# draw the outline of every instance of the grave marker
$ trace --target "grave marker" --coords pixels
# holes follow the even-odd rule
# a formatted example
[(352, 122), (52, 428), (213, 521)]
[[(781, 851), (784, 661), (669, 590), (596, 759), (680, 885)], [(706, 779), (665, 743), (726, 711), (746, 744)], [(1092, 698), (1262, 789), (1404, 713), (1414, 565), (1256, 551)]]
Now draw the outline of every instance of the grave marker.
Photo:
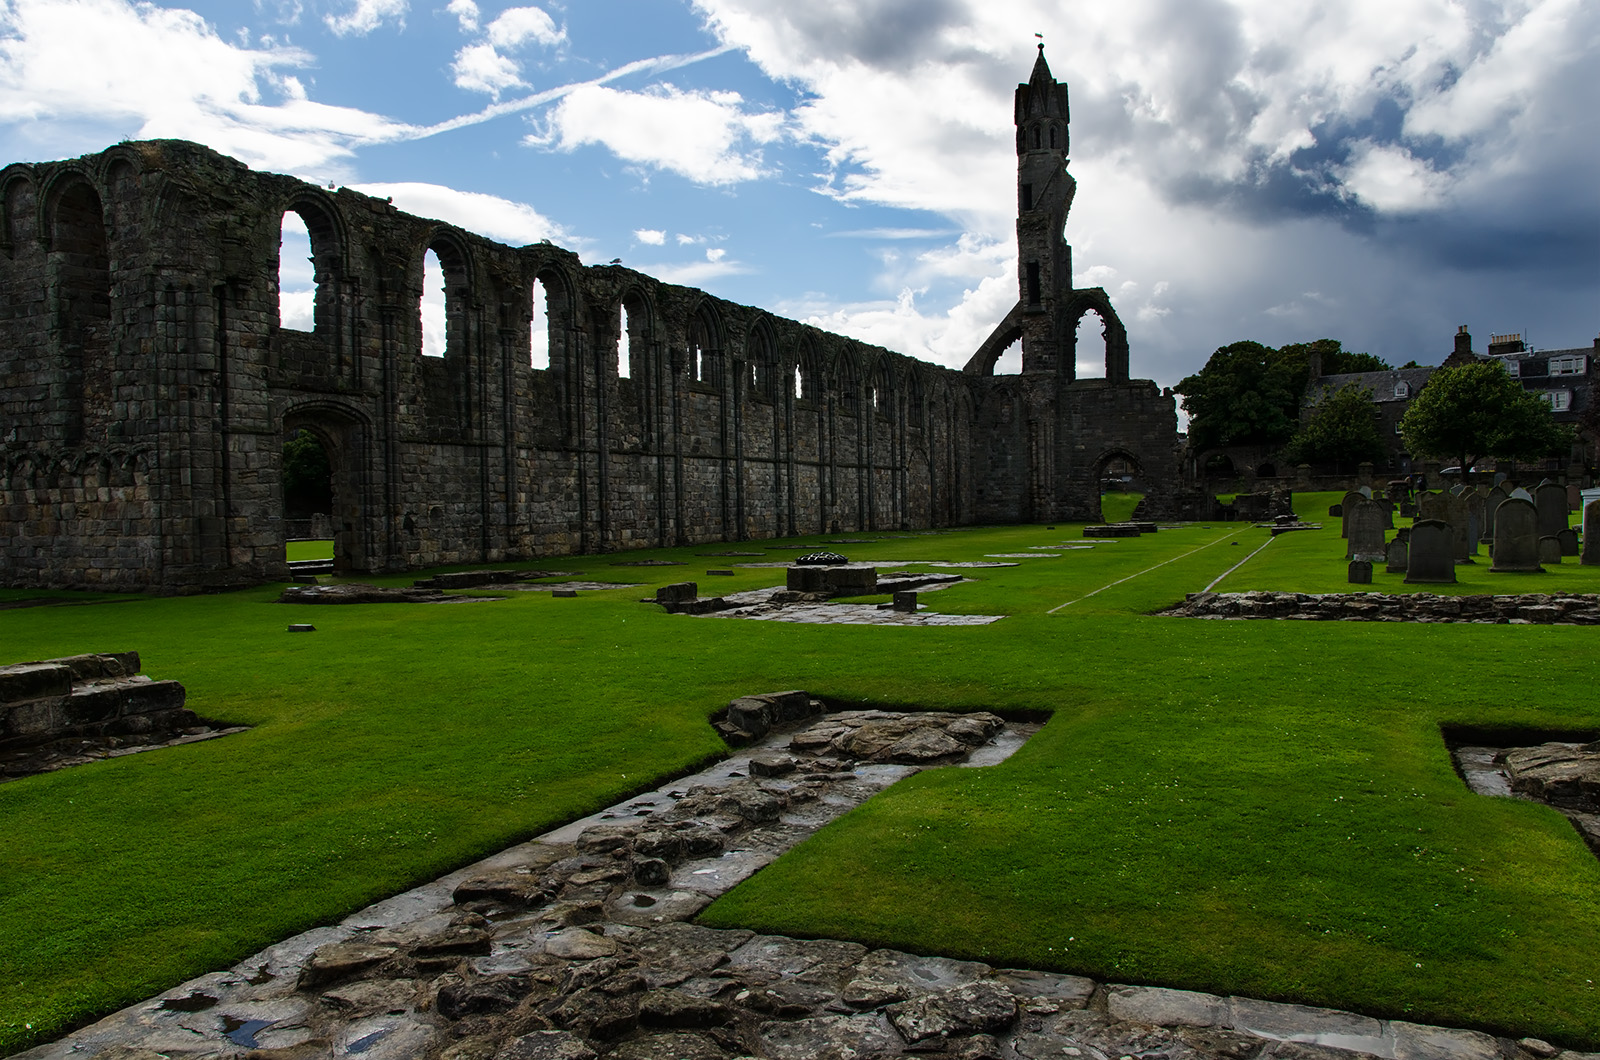
[(1560, 548), (1560, 554), (1564, 556), (1580, 556), (1579, 538), (1577, 533), (1573, 528), (1569, 527), (1555, 535)]
[(1348, 583), (1353, 584), (1372, 584), (1373, 565), (1370, 561), (1362, 560), (1354, 560), (1349, 563), (1348, 570)]
[(1414, 522), (1409, 539), (1409, 554), (1405, 583), (1451, 584), (1456, 582), (1455, 561), (1454, 530), (1448, 523), (1434, 518)]
[(1545, 482), (1536, 487), (1533, 497), (1537, 512), (1539, 537), (1552, 536), (1568, 526), (1568, 516), (1567, 493), (1565, 488), (1553, 483)]
[(1518, 489), (1498, 507), (1496, 517), (1491, 572), (1539, 572), (1543, 570), (1539, 563), (1538, 518), (1536, 507), (1526, 491)]
[(1384, 514), (1381, 506), (1374, 501), (1362, 499), (1357, 501), (1347, 517), (1348, 534), (1346, 559), (1367, 560), (1384, 555)]
[(1539, 537), (1538, 550), (1538, 556), (1540, 564), (1549, 564), (1560, 565), (1562, 553), (1558, 537), (1551, 535)]
[(1340, 505), (1342, 521), (1341, 526), (1341, 538), (1348, 538), (1350, 515), (1356, 505), (1365, 499), (1357, 491), (1349, 491), (1343, 495)]
[(1600, 565), (1600, 500), (1589, 502), (1583, 511), (1583, 528), (1582, 547), (1580, 563), (1584, 565)]

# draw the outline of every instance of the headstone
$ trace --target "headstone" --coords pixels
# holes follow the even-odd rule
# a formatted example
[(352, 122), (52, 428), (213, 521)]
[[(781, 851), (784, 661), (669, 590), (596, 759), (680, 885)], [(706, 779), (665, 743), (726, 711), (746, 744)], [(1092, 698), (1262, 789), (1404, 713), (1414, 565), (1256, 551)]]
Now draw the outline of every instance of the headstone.
[(1329, 507), (1328, 514), (1330, 518), (1342, 518), (1343, 514), (1343, 505), (1335, 503)]
[(1417, 494), (1416, 511), (1416, 518), (1420, 520), (1446, 520), (1448, 514), (1447, 507), (1448, 494), (1440, 492), (1424, 492)]
[(1386, 556), (1386, 573), (1403, 573), (1407, 571), (1408, 561), (1408, 541), (1398, 536), (1388, 544)]
[(1462, 484), (1458, 483), (1451, 487), (1448, 492), (1453, 496), (1460, 496), (1466, 491), (1466, 487)]
[(1452, 528), (1454, 536), (1454, 557), (1457, 562), (1471, 562), (1467, 541), (1468, 527), (1465, 495), (1461, 492), (1453, 491), (1444, 496), (1444, 519)]
[(1582, 546), (1580, 564), (1585, 565), (1600, 565), (1600, 500), (1588, 502), (1583, 512), (1583, 527)]
[(1380, 557), (1384, 556), (1384, 514), (1380, 504), (1364, 498), (1357, 501), (1346, 517), (1348, 530), (1346, 559), (1369, 560), (1375, 556)]
[(1350, 515), (1357, 503), (1365, 499), (1357, 491), (1349, 491), (1344, 494), (1340, 503), (1341, 513), (1343, 521), (1341, 525), (1341, 538), (1348, 537), (1349, 521)]
[(1580, 556), (1580, 551), (1578, 534), (1573, 528), (1569, 527), (1555, 535), (1559, 545), (1561, 556)]
[(1485, 498), (1484, 505), (1483, 525), (1481, 531), (1481, 540), (1492, 543), (1494, 537), (1495, 511), (1501, 502), (1508, 497), (1510, 491), (1503, 486), (1498, 484), (1490, 490)]
[(1570, 484), (1566, 487), (1568, 500), (1568, 512), (1581, 511), (1583, 507), (1581, 488), (1575, 484)]
[(1371, 500), (1373, 499), (1373, 492), (1370, 485), (1363, 484), (1356, 492), (1360, 494), (1364, 499)]
[(1565, 487), (1552, 483), (1546, 482), (1539, 484), (1534, 493), (1534, 499), (1537, 511), (1539, 536), (1553, 536), (1568, 525), (1568, 514), (1567, 493)]
[(1538, 572), (1543, 570), (1539, 563), (1538, 523), (1536, 506), (1523, 490), (1518, 489), (1501, 504), (1496, 511), (1492, 572)]
[(552, 597), (559, 598), (576, 598), (579, 592), (574, 589), (554, 589), (552, 592)]
[(1456, 583), (1454, 529), (1442, 520), (1426, 519), (1414, 523), (1408, 540), (1409, 554), (1405, 582), (1409, 584), (1414, 583), (1446, 584)]
[(1393, 520), (1396, 506), (1392, 501), (1385, 499), (1376, 501), (1379, 505), (1382, 514), (1383, 524), (1384, 531), (1392, 531), (1395, 529)]
[(1372, 580), (1373, 565), (1370, 561), (1362, 560), (1354, 560), (1349, 563), (1348, 570), (1348, 583), (1353, 584), (1371, 584)]
[(1540, 536), (1538, 547), (1538, 556), (1540, 564), (1549, 564), (1560, 565), (1562, 553), (1558, 537), (1552, 536)]
[(918, 594), (914, 591), (898, 591), (893, 594), (893, 611), (901, 613), (916, 613), (918, 609)]
[(1464, 495), (1465, 517), (1466, 528), (1465, 537), (1468, 558), (1479, 554), (1478, 547), (1482, 532), (1484, 505), (1484, 497), (1477, 491), (1472, 491)]

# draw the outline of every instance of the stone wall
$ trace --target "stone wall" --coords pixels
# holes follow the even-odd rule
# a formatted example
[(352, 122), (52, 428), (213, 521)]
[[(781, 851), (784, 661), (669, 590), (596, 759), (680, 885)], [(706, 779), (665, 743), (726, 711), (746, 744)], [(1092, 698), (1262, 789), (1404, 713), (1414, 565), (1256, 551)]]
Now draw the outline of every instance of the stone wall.
[[(1103, 291), (1073, 291), (1067, 265), (1051, 274), (1048, 302), (1013, 313), (1039, 333), (1021, 376), (995, 377), (989, 353), (981, 371), (955, 372), (613, 265), (585, 267), (574, 253), (546, 242), (513, 249), (347, 189), (328, 190), (285, 176), (258, 172), (197, 144), (171, 140), (124, 143), (92, 157), (0, 169), (0, 585), (194, 592), (286, 579), (282, 444), (302, 428), (316, 434), (330, 457), (336, 572), (372, 572), (796, 534), (1098, 517), (1099, 478), (1109, 460), (1127, 460), (1154, 489), (1146, 517), (1165, 517), (1161, 495), (1177, 478), (1175, 406), (1152, 382), (1127, 379), (1126, 339)], [(292, 211), (308, 228), (317, 285), (311, 332), (279, 325), (278, 274), (282, 221)], [(1074, 380), (1068, 332), (1090, 310), (1108, 324), (1107, 380)], [(425, 253), (434, 251), (445, 273), (444, 355), (424, 355), (421, 307)], [(548, 364), (534, 362), (534, 326), (547, 329)]]

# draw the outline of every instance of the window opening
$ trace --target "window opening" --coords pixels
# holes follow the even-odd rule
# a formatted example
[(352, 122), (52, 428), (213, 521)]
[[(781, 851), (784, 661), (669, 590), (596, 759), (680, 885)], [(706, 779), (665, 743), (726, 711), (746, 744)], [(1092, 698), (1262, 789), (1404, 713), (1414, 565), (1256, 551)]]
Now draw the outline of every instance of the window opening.
[(447, 318), (444, 268), (436, 252), (430, 249), (425, 252), (423, 267), (423, 291), (421, 303), (422, 351), (423, 356), (441, 357), (445, 355)]
[(316, 274), (309, 231), (305, 219), (291, 209), (283, 214), (280, 231), (278, 278), (278, 323), (281, 328), (310, 332), (315, 326)]
[(1022, 341), (1020, 336), (1003, 350), (994, 364), (993, 375), (1016, 375), (1022, 372)]
[(628, 311), (625, 305), (621, 309), (620, 320), (621, 324), (617, 352), (617, 372), (618, 378), (631, 378), (632, 353), (631, 346), (631, 324)]
[(550, 364), (550, 339), (547, 289), (541, 280), (535, 279), (532, 286), (530, 325), (530, 345), (529, 349), (530, 367), (539, 370), (548, 369)]
[(1078, 379), (1104, 378), (1106, 374), (1106, 358), (1105, 325), (1096, 313), (1087, 312), (1079, 319), (1076, 328), (1075, 368)]

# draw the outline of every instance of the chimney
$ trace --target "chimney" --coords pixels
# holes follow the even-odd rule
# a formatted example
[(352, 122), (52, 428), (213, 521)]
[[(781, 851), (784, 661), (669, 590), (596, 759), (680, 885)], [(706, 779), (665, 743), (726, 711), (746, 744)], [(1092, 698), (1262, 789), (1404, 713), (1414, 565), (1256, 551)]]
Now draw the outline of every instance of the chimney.
[(1454, 355), (1459, 358), (1470, 358), (1472, 354), (1472, 338), (1466, 325), (1460, 325), (1455, 338)]

